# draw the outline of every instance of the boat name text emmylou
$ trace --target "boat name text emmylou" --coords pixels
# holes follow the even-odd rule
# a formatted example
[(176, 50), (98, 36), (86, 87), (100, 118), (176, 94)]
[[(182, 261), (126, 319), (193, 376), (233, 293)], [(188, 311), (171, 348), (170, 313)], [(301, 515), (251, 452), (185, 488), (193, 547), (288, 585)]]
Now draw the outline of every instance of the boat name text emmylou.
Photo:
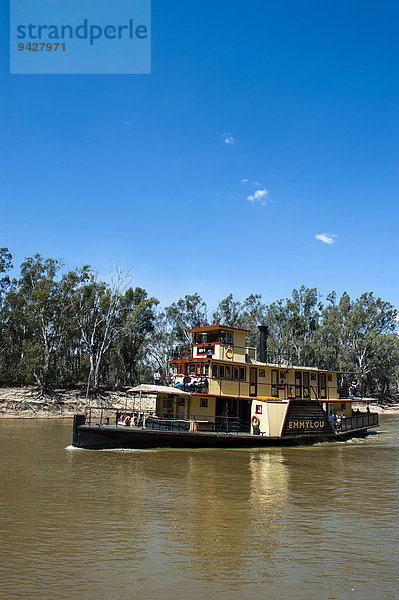
[(306, 421), (289, 421), (288, 425), (288, 429), (292, 430), (295, 429), (321, 429), (328, 426), (326, 422), (322, 420), (318, 421), (312, 421), (308, 420)]

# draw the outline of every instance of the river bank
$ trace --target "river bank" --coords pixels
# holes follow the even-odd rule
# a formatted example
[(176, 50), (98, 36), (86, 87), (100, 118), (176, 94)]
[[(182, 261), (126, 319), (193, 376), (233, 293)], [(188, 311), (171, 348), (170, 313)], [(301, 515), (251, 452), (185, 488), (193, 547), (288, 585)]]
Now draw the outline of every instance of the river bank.
[(85, 389), (73, 389), (69, 390), (61, 389), (54, 390), (52, 394), (41, 398), (35, 385), (26, 387), (14, 387), (0, 388), (0, 418), (52, 418), (56, 419), (73, 417), (74, 414), (84, 412), (89, 406), (100, 406), (106, 408), (111, 407), (124, 410), (127, 405), (131, 405), (133, 395), (125, 391), (102, 391), (94, 396), (86, 399)]
[[(83, 412), (91, 406), (100, 406), (106, 408), (115, 408), (123, 410), (132, 406), (135, 396), (127, 391), (102, 391), (94, 397), (86, 398), (84, 389), (73, 389), (69, 390), (61, 389), (55, 390), (53, 394), (40, 398), (36, 386), (14, 387), (0, 388), (0, 418), (71, 418), (74, 414)], [(373, 403), (370, 407), (372, 412), (376, 412), (380, 414), (399, 414), (399, 403), (392, 404), (382, 403), (377, 405)], [(368, 404), (357, 403), (355, 407), (365, 412)]]

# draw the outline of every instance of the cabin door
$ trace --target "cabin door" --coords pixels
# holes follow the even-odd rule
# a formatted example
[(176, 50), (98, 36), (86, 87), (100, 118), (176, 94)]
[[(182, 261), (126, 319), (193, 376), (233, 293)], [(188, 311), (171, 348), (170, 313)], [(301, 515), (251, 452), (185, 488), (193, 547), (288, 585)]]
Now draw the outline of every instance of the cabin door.
[(310, 398), (310, 392), (309, 377), (309, 373), (307, 372), (303, 372), (302, 376), (303, 382), (303, 386), (302, 390), (303, 398)]
[(326, 374), (324, 373), (319, 373), (318, 378), (319, 398), (322, 399), (326, 399), (327, 397), (326, 382)]
[(276, 370), (272, 370), (271, 373), (271, 396), (274, 397), (278, 397), (278, 371)]
[(300, 372), (295, 372), (295, 398), (301, 398), (302, 396), (302, 373)]
[(249, 396), (257, 396), (257, 369), (252, 367), (250, 368), (249, 381), (250, 385), (249, 386)]
[(238, 431), (250, 433), (251, 410), (252, 400), (238, 400), (238, 418), (239, 416)]

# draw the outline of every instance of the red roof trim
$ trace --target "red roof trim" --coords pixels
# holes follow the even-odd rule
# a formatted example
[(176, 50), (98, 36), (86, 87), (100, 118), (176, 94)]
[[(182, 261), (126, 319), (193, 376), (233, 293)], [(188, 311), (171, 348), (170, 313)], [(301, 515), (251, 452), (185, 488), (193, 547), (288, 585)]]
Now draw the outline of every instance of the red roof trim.
[(206, 326), (197, 328), (189, 329), (185, 330), (188, 332), (198, 332), (212, 330), (216, 330), (221, 329), (229, 331), (237, 331), (249, 333), (251, 331), (250, 330), (239, 328), (227, 326), (219, 325), (213, 325), (209, 326)]

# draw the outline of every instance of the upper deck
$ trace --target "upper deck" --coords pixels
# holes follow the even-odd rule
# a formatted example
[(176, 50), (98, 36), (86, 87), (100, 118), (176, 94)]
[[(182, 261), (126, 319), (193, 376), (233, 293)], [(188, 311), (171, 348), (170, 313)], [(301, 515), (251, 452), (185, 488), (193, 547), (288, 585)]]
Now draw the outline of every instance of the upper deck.
[(204, 327), (191, 329), (186, 331), (193, 334), (193, 343), (192, 358), (212, 358), (215, 360), (225, 360), (237, 362), (246, 363), (250, 360), (256, 360), (256, 349), (247, 347), (245, 343), (246, 334), (249, 333), (249, 330), (230, 327), (224, 327), (215, 325)]
[[(191, 348), (183, 350), (170, 361), (174, 366), (175, 383), (177, 387), (183, 386), (191, 392), (210, 395), (243, 398), (267, 397), (284, 399), (299, 398), (326, 400), (341, 400), (349, 396), (347, 387), (342, 385), (341, 373), (304, 366), (295, 366), (283, 361), (273, 360), (263, 347), (261, 354), (264, 361), (257, 360), (257, 352), (255, 348), (248, 347), (245, 343), (248, 330), (217, 325), (187, 330), (194, 335)], [(261, 327), (261, 347), (263, 332)]]

